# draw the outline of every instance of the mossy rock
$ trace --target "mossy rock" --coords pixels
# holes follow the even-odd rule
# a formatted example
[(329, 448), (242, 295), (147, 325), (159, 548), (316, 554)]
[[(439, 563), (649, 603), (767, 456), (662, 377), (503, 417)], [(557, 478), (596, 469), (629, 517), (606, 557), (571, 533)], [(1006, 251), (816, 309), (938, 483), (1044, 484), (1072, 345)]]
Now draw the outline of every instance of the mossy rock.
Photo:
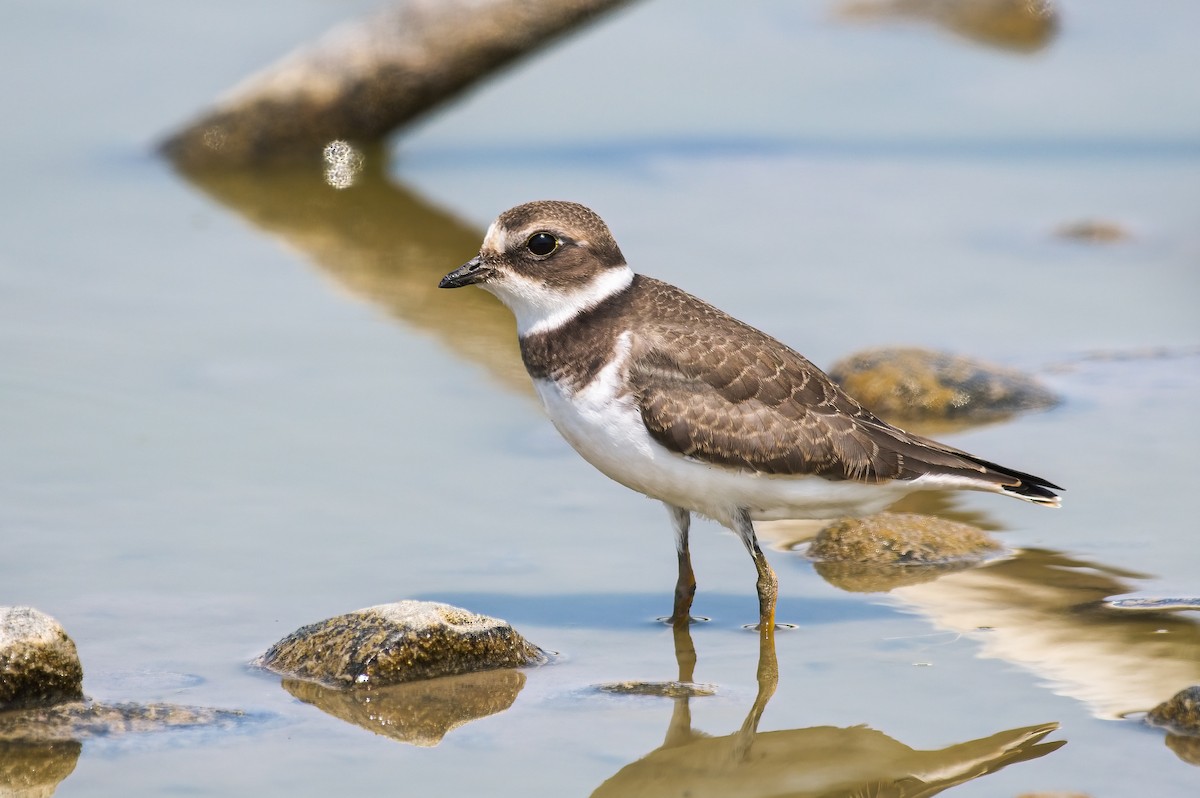
[(546, 653), (528, 641), (505, 622), (450, 605), (432, 602), (404, 601), (362, 609), (302, 627), (270, 647), (254, 664), (287, 677), (316, 682), (330, 687), (381, 686), (499, 668), (513, 668), (545, 663), (548, 659)]
[(971, 525), (932, 516), (909, 513), (888, 513), (884, 512), (861, 518), (846, 518), (833, 522), (819, 532), (807, 550), (809, 558), (825, 562), (914, 565), (938, 565), (978, 561), (1001, 550), (1002, 546), (984, 531)]
[(1149, 724), (1166, 729), (1176, 734), (1200, 738), (1200, 686), (1191, 686), (1177, 693), (1171, 698), (1155, 707), (1147, 715), (1146, 720)]
[(75, 645), (56, 619), (31, 607), (1, 607), (0, 612), (0, 710), (48, 706), (82, 699), (82, 668)]
[(830, 376), (873, 413), (894, 423), (921, 421), (954, 421), (970, 423), (985, 423), (1026, 411), (1045, 409), (1058, 404), (1058, 397), (1032, 377), (1017, 371), (959, 355), (917, 348), (877, 348), (858, 353), (838, 361), (829, 370)]
[(254, 718), (236, 710), (226, 710), (170, 704), (107, 703), (86, 700), (63, 703), (48, 707), (34, 707), (0, 713), (0, 743), (48, 744), (84, 740), (97, 737), (112, 738), (120, 735), (153, 733), (165, 731), (206, 728), (229, 728)]

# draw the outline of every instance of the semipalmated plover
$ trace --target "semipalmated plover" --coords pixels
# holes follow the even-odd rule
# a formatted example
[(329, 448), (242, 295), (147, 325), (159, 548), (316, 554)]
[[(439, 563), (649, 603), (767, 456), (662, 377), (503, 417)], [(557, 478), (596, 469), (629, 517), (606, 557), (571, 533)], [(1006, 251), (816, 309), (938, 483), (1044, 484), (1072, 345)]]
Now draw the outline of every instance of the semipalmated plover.
[(494, 294), (514, 313), (523, 361), (554, 425), (582, 457), (613, 480), (666, 504), (675, 532), (679, 571), (671, 621), (686, 624), (696, 586), (688, 546), (691, 512), (710, 517), (736, 532), (756, 564), (761, 631), (773, 631), (777, 580), (757, 541), (753, 520), (829, 518), (877, 511), (909, 491), (933, 488), (960, 488), (990, 491), (1044, 505), (1058, 506), (1057, 485), (891, 426), (868, 411), (795, 350), (672, 285), (632, 272), (604, 221), (587, 207), (570, 202), (540, 201), (507, 210), (490, 226), (478, 255), (440, 280), (444, 289), (476, 284)]

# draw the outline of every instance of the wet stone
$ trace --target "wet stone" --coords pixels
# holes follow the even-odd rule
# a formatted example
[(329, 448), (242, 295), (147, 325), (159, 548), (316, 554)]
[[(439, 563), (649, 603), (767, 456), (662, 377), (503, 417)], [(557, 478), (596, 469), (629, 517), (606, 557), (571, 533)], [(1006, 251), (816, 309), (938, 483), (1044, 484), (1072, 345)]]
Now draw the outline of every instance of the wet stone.
[(82, 699), (82, 669), (75, 645), (57, 620), (31, 607), (1, 607), (0, 612), (0, 710), (45, 706)]
[(247, 718), (243, 712), (166, 704), (108, 704), (90, 701), (74, 701), (53, 706), (20, 709), (0, 713), (0, 743), (42, 744), (85, 740), (92, 737), (110, 738), (118, 735), (161, 732), (167, 730), (206, 727), (227, 728)]
[(542, 664), (548, 661), (547, 653), (523, 638), (506, 622), (437, 602), (403, 601), (362, 609), (302, 627), (270, 647), (254, 664), (284, 676), (315, 682), (331, 687), (382, 686), (465, 673)]
[(1126, 229), (1117, 223), (1101, 220), (1081, 220), (1060, 226), (1055, 232), (1058, 237), (1085, 243), (1101, 244), (1121, 242), (1131, 237)]
[(1052, 0), (844, 0), (839, 8), (842, 16), (850, 20), (905, 19), (930, 22), (979, 44), (1019, 52), (1034, 52), (1047, 46), (1054, 40), (1059, 28), (1059, 15)]
[(894, 423), (917, 421), (952, 421), (979, 423), (1001, 419), (1019, 412), (1050, 408), (1059, 402), (1058, 397), (1033, 378), (1018, 371), (959, 355), (917, 348), (872, 348), (836, 362), (829, 371), (831, 377), (872, 412)]
[(596, 690), (607, 694), (676, 698), (713, 696), (718, 691), (714, 685), (701, 683), (673, 681), (660, 682), (624, 681), (597, 685)]
[(807, 550), (807, 556), (818, 561), (883, 564), (934, 565), (977, 561), (1002, 550), (1002, 546), (983, 530), (971, 525), (937, 517), (912, 513), (888, 513), (884, 512), (861, 518), (847, 518), (833, 522), (819, 532)]
[(1200, 686), (1191, 686), (1179, 692), (1169, 699), (1151, 710), (1147, 715), (1146, 720), (1149, 724), (1166, 729), (1176, 734), (1200, 738)]

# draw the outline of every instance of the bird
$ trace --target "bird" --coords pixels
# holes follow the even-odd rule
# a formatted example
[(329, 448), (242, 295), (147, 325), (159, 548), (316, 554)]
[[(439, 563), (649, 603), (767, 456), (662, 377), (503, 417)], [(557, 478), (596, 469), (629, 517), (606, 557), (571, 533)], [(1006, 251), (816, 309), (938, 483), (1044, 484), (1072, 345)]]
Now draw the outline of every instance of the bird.
[(1059, 485), (897, 428), (874, 415), (801, 354), (767, 334), (671, 284), (632, 271), (603, 218), (578, 202), (537, 200), (506, 210), (489, 226), (477, 255), (440, 279), (441, 289), (475, 285), (495, 295), (514, 315), (522, 359), (551, 422), (580, 456), (612, 480), (665, 504), (674, 533), (678, 571), (670, 623), (689, 624), (696, 583), (688, 542), (692, 513), (715, 520), (738, 535), (756, 566), (760, 632), (773, 634), (778, 581), (757, 539), (754, 521), (832, 518), (876, 512), (910, 491), (925, 489), (972, 489), (993, 492), (1045, 506), (1060, 507)]

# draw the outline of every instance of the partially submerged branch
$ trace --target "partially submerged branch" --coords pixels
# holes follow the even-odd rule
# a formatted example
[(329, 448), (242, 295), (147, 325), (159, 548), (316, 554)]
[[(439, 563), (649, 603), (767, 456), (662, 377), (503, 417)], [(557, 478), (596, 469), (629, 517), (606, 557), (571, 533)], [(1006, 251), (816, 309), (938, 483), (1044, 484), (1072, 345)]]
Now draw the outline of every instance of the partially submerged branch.
[(237, 87), (217, 105), (164, 141), (160, 149), (183, 169), (257, 166), (320, 160), (323, 145), (337, 138), (365, 145), (380, 140), (395, 129), (447, 101), (475, 83), (522, 56), (539, 49), (588, 20), (629, 0), (406, 0), (398, 6), (335, 29), (313, 45), (297, 51)]

